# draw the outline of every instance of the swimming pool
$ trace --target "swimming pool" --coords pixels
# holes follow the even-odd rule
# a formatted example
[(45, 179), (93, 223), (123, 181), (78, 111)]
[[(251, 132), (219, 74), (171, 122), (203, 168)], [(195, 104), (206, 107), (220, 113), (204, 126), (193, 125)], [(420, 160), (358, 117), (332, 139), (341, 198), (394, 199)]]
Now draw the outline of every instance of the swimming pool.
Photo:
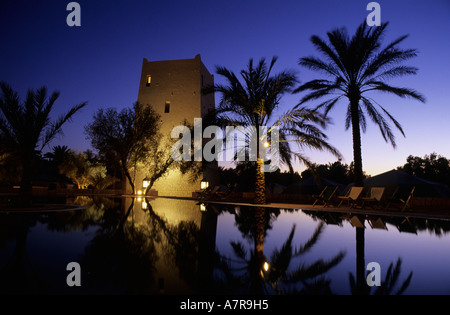
[[(148, 200), (137, 198), (80, 197), (70, 202), (85, 206), (84, 210), (0, 214), (0, 293), (96, 294), (131, 294), (135, 293), (156, 294), (291, 294), (302, 293), (325, 294), (450, 294), (450, 234), (450, 222), (446, 220), (391, 216), (384, 216), (218, 204), (200, 204), (196, 201), (164, 198)], [(369, 286), (367, 277), (370, 273), (370, 279), (380, 278), (380, 286)], [(70, 262), (78, 262), (79, 270), (67, 268)], [(79, 286), (69, 280), (79, 277)], [(370, 269), (370, 263), (377, 263), (378, 268)], [(255, 225), (255, 218), (262, 218)]]

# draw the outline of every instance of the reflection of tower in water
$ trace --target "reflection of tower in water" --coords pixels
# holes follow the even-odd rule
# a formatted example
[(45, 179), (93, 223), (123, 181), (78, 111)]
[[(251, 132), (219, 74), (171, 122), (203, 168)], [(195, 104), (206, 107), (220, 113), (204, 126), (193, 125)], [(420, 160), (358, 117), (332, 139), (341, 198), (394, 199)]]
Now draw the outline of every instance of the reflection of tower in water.
[[(127, 217), (127, 222), (140, 229), (147, 230), (149, 240), (155, 248), (156, 254), (154, 283), (149, 284), (151, 293), (158, 294), (191, 294), (199, 292), (207, 293), (209, 287), (212, 283), (212, 277), (216, 237), (217, 213), (213, 206), (207, 205), (202, 212), (198, 202), (177, 199), (159, 198), (154, 199), (136, 198), (132, 213)], [(127, 197), (125, 208), (132, 204)]]

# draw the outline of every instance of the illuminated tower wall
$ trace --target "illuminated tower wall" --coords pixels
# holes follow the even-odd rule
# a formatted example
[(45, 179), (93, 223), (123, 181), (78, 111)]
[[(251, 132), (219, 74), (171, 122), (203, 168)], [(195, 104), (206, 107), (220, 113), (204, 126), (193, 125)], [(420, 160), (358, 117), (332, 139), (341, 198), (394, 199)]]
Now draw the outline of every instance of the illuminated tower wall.
[[(214, 78), (201, 61), (200, 55), (196, 55), (193, 59), (158, 61), (148, 61), (144, 57), (143, 61), (138, 96), (138, 102), (145, 105), (151, 105), (161, 117), (162, 121), (161, 132), (165, 136), (170, 134), (174, 126), (182, 125), (184, 119), (194, 126), (194, 118), (203, 118), (211, 110), (215, 109), (214, 94), (202, 95), (201, 90), (204, 86), (214, 85)], [(193, 192), (200, 189), (201, 176), (194, 184), (189, 179), (189, 175), (182, 175), (180, 171), (174, 170), (156, 182), (152, 189), (158, 190), (158, 196), (170, 196), (191, 197)], [(209, 181), (211, 185), (216, 183), (217, 175), (217, 162), (209, 164), (203, 176)], [(141, 189), (144, 175), (140, 174), (136, 177), (136, 190)]]

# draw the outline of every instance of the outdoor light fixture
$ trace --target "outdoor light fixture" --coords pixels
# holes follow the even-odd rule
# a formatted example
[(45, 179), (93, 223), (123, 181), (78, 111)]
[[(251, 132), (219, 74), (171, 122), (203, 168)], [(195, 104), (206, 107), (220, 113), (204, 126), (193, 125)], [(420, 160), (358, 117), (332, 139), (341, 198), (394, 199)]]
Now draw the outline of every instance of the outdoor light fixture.
[(206, 207), (204, 203), (201, 203), (200, 206), (200, 210), (201, 212), (205, 212), (206, 211)]
[(149, 186), (150, 182), (150, 181), (147, 177), (143, 179), (142, 187), (145, 189)]
[(266, 263), (265, 261), (263, 265), (263, 269), (266, 273), (269, 269), (269, 264), (266, 260)]
[(137, 193), (138, 195), (142, 195), (142, 190), (138, 190)]
[(200, 187), (202, 190), (207, 188), (209, 187), (209, 183), (204, 177), (201, 181), (200, 185), (201, 185)]

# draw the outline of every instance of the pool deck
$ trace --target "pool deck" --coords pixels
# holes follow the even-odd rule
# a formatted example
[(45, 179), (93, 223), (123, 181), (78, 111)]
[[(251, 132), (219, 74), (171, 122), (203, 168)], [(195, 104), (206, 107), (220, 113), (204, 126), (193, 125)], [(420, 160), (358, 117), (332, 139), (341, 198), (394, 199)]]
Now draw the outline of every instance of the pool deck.
[[(201, 203), (219, 204), (241, 206), (253, 206), (274, 208), (287, 209), (299, 209), (308, 211), (327, 212), (333, 212), (347, 214), (354, 214), (397, 217), (411, 217), (431, 219), (437, 219), (450, 220), (450, 209), (446, 210), (432, 209), (418, 209), (414, 208), (403, 211), (399, 209), (385, 209), (365, 207), (366, 208), (355, 207), (351, 207), (344, 205), (340, 207), (333, 206), (329, 206), (306, 204), (273, 202), (261, 205), (245, 201), (232, 201), (212, 199), (206, 199), (187, 197), (159, 196), (127, 195), (115, 195), (114, 197), (124, 198), (131, 197), (154, 199), (156, 198), (179, 199), (195, 201)], [(47, 211), (80, 210), (85, 208), (77, 205), (42, 205), (29, 208), (11, 208), (4, 205), (0, 205), (0, 213)]]
[(171, 198), (193, 200), (202, 203), (210, 203), (240, 206), (252, 206), (276, 208), (287, 209), (298, 209), (310, 211), (327, 212), (332, 212), (350, 214), (372, 215), (377, 216), (385, 216), (412, 217), (434, 219), (439, 219), (450, 220), (450, 211), (441, 210), (435, 211), (428, 209), (409, 209), (402, 211), (399, 209), (385, 209), (365, 207), (366, 208), (343, 206), (339, 207), (333, 206), (329, 206), (306, 204), (284, 203), (278, 203), (276, 202), (260, 205), (248, 202), (238, 202), (210, 199), (212, 200), (206, 200), (194, 198), (185, 198), (161, 196), (155, 198)]

